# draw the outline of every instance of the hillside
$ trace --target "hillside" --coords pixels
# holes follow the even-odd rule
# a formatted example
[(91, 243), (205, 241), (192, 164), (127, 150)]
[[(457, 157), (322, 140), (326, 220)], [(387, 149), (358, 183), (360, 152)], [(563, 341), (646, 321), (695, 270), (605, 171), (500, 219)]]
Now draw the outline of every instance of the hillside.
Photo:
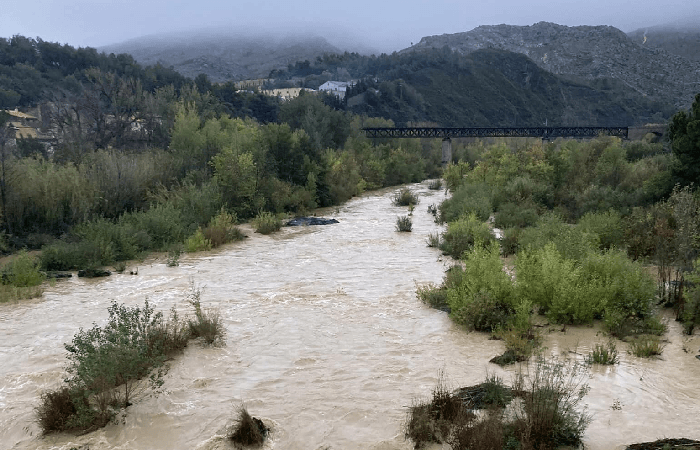
[(628, 33), (629, 38), (644, 47), (650, 47), (664, 50), (669, 53), (683, 57), (689, 60), (700, 62), (700, 31), (696, 29), (677, 27), (670, 25), (662, 25), (638, 30)]
[(151, 65), (159, 63), (166, 67), (171, 67), (186, 77), (194, 78), (201, 73), (206, 74), (211, 81), (218, 82), (234, 80), (264, 78), (274, 69), (284, 68), (298, 61), (310, 60), (327, 53), (340, 53), (339, 49), (328, 43), (324, 38), (308, 35), (297, 35), (285, 37), (255, 36), (245, 36), (234, 34), (200, 34), (195, 35), (175, 34), (144, 37), (100, 48), (98, 49), (107, 53), (127, 53), (133, 56), (136, 61), (143, 65)]
[(652, 121), (665, 121), (675, 110), (670, 105), (647, 98), (622, 83), (609, 80), (581, 84), (546, 71), (522, 54), (497, 49), (483, 49), (465, 55), (443, 48), (368, 57), (355, 54), (328, 55), (307, 65), (298, 64), (272, 74), (281, 81), (288, 80), (303, 86), (315, 86), (323, 74), (349, 74), (352, 78), (362, 80), (349, 91), (345, 108), (355, 113), (390, 118), (399, 126), (410, 122), (432, 122), (442, 126), (537, 126), (542, 124), (575, 126), (582, 125), (614, 126), (640, 124)]
[(642, 95), (679, 108), (689, 108), (696, 93), (700, 91), (700, 62), (687, 59), (659, 48), (645, 47), (634, 41), (618, 29), (608, 26), (587, 26), (569, 27), (540, 21), (532, 26), (513, 26), (509, 25), (481, 26), (468, 32), (425, 37), (417, 44), (402, 52), (407, 52), (446, 47), (465, 55), (480, 49), (491, 48), (510, 51), (526, 55), (540, 67), (554, 74), (565, 76), (575, 80), (601, 80), (606, 78), (620, 81)]

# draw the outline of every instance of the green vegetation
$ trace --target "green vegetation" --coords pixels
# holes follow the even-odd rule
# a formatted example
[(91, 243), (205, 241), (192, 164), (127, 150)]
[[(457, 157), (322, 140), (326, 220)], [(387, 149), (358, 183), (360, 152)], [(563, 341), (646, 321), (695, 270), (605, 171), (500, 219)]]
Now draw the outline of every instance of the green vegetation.
[(597, 343), (586, 357), (586, 361), (590, 364), (611, 365), (617, 364), (619, 361), (619, 354), (614, 341), (611, 340), (606, 344)]
[[(579, 405), (588, 390), (581, 367), (574, 364), (555, 361), (538, 360), (530, 373), (519, 372), (512, 389), (505, 386), (501, 380), (494, 376), (488, 376), (485, 382), (476, 386), (462, 388), (452, 392), (446, 387), (443, 375), (439, 377), (430, 402), (416, 403), (409, 408), (404, 428), (405, 436), (413, 441), (415, 448), (422, 448), (425, 444), (446, 442), (453, 450), (464, 450), (473, 448), (500, 450), (506, 448), (553, 448), (580, 445), (590, 418)], [(510, 415), (504, 413), (505, 407), (514, 404)], [(472, 410), (482, 410), (485, 414), (478, 415)]]
[[(700, 255), (700, 194), (692, 188), (671, 185), (678, 162), (677, 156), (646, 140), (627, 144), (614, 138), (602, 137), (585, 142), (559, 140), (551, 143), (519, 141), (509, 147), (498, 141), (492, 145), (455, 143), (453, 151), (459, 162), (446, 167), (444, 177), (452, 196), (437, 207), (439, 221), (447, 222), (447, 232), (430, 242), (465, 265), (458, 282), (449, 284), (447, 275), (441, 287), (421, 287), (417, 295), (426, 303), (451, 312), (452, 318), (469, 329), (490, 332), (505, 342), (506, 353), (493, 361), (504, 363), (527, 359), (536, 352), (539, 338), (529, 325), (532, 314), (544, 315), (552, 324), (586, 324), (602, 319), (605, 331), (617, 338), (652, 335), (661, 336), (667, 328), (656, 316), (658, 305), (671, 306), (689, 334), (700, 321), (699, 269), (694, 264)], [(593, 361), (616, 360), (612, 347), (597, 349)], [(495, 245), (490, 226), (501, 227), (501, 237)], [(507, 268), (500, 256), (509, 257)]]
[(469, 214), (449, 223), (447, 231), (441, 236), (439, 248), (445, 253), (456, 259), (461, 258), (464, 253), (475, 247), (482, 246), (488, 246), (491, 241), (493, 241), (493, 236), (487, 224), (479, 221), (474, 213)]
[(630, 346), (630, 351), (634, 356), (648, 358), (655, 356), (661, 355), (664, 347), (659, 337), (651, 335), (642, 335), (631, 341)]
[(396, 222), (396, 231), (403, 232), (411, 232), (412, 228), (412, 220), (410, 216), (398, 216)]
[(0, 269), (0, 273), (2, 282), (0, 285), (0, 303), (8, 301), (40, 297), (44, 289), (40, 286), (46, 275), (39, 270), (39, 261), (25, 251), (20, 251), (14, 258)]
[(143, 307), (136, 306), (130, 307), (115, 302), (108, 308), (109, 318), (105, 326), (95, 324), (88, 330), (81, 329), (73, 338), (70, 344), (65, 344), (69, 359), (67, 384), (56, 390), (43, 393), (36, 411), (38, 421), (43, 433), (67, 431), (74, 432), (90, 431), (105, 425), (111, 420), (119, 409), (127, 407), (151, 389), (157, 391), (163, 384), (163, 377), (167, 369), (166, 360), (186, 347), (190, 338), (201, 336), (214, 342), (222, 338), (224, 330), (217, 312), (204, 312), (199, 301), (199, 291), (195, 291), (196, 297), (190, 297), (190, 303), (195, 309), (195, 319), (183, 323), (173, 307), (167, 319), (146, 301)]
[(403, 188), (394, 194), (393, 203), (396, 206), (414, 206), (419, 203), (419, 199), (417, 195), (412, 191), (408, 188)]
[(225, 336), (225, 329), (219, 311), (214, 309), (203, 309), (201, 303), (201, 290), (192, 285), (190, 293), (188, 294), (187, 301), (194, 309), (194, 318), (188, 320), (190, 338), (201, 338), (207, 345), (221, 345)]
[(282, 220), (277, 216), (269, 212), (263, 211), (258, 214), (252, 222), (256, 232), (263, 234), (270, 234), (274, 232), (279, 231), (282, 225)]
[(676, 164), (673, 169), (673, 173), (676, 180), (684, 186), (693, 184), (697, 187), (700, 183), (700, 94), (697, 94), (689, 112), (681, 111), (674, 115), (669, 126), (669, 138), (672, 142), (672, 150), (677, 159)]

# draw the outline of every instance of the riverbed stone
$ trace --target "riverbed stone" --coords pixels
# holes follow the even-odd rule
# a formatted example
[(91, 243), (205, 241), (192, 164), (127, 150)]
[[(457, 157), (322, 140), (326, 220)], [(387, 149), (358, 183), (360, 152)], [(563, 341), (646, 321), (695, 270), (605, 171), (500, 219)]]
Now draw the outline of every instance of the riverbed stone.
[(322, 225), (327, 225), (332, 224), (339, 223), (337, 219), (332, 219), (316, 217), (297, 217), (287, 222), (285, 226), (299, 226)]

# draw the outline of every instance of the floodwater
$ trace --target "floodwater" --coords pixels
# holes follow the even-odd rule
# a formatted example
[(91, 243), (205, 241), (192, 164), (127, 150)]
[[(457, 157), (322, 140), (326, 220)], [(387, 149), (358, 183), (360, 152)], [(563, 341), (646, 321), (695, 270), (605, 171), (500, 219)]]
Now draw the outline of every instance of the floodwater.
[[(390, 205), (394, 189), (368, 193), (336, 209), (320, 211), (319, 215), (336, 218), (341, 223), (325, 226), (286, 228), (271, 237), (248, 232), (248, 239), (211, 252), (184, 256), (178, 267), (167, 267), (162, 254), (132, 266), (139, 274), (89, 280), (74, 278), (57, 282), (39, 299), (0, 306), (0, 449), (233, 449), (224, 437), (240, 404), (273, 428), (266, 449), (368, 449), (385, 450), (412, 449), (401, 432), (407, 407), (417, 398), (427, 398), (442, 371), (453, 388), (480, 383), (491, 372), (510, 382), (517, 368), (502, 369), (487, 361), (503, 351), (502, 342), (489, 340), (487, 335), (466, 332), (452, 323), (445, 313), (424, 306), (415, 295), (416, 284), (439, 283), (450, 262), (425, 244), (429, 234), (441, 231), (427, 212), (428, 205), (441, 202), (445, 193), (429, 191), (425, 183), (412, 186), (422, 199), (413, 214), (413, 233), (395, 232), (396, 217), (407, 214), (407, 209)], [(105, 322), (110, 301), (141, 306), (146, 299), (164, 312), (174, 306), (185, 315), (189, 310), (184, 298), (192, 284), (202, 289), (202, 304), (220, 310), (227, 332), (224, 347), (203, 347), (195, 342), (171, 362), (161, 395), (143, 395), (111, 424), (101, 430), (78, 437), (64, 434), (41, 437), (33, 418), (40, 392), (58, 387), (65, 375), (66, 355), (63, 345), (80, 329)], [(618, 343), (623, 359), (617, 366), (588, 368), (590, 391), (585, 400), (593, 419), (585, 435), (588, 450), (623, 449), (625, 444), (675, 436), (700, 439), (700, 352), (700, 337), (682, 336), (679, 326), (668, 317), (667, 347), (659, 360), (643, 360), (627, 354), (625, 343)], [(558, 329), (544, 327), (546, 352), (580, 360), (595, 343), (606, 341), (596, 327)]]

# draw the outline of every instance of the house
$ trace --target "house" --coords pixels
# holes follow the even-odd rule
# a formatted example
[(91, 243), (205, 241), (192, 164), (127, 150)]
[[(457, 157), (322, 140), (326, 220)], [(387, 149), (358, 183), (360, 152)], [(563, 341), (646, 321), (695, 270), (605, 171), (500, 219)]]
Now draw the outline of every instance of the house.
[(302, 88), (281, 88), (279, 89), (263, 90), (262, 93), (269, 96), (277, 97), (284, 101), (292, 99), (298, 97), (301, 91), (305, 90), (309, 92), (313, 91), (308, 89)]
[(318, 92), (324, 92), (335, 95), (341, 100), (345, 98), (346, 91), (348, 87), (354, 85), (354, 82), (334, 81), (327, 81), (318, 88)]
[(8, 137), (11, 145), (16, 145), (16, 139), (34, 139), (39, 141), (46, 145), (51, 143), (53, 139), (51, 136), (46, 135), (40, 131), (40, 119), (30, 114), (15, 110), (5, 110), (5, 112), (10, 115), (10, 120), (5, 124), (9, 131)]

